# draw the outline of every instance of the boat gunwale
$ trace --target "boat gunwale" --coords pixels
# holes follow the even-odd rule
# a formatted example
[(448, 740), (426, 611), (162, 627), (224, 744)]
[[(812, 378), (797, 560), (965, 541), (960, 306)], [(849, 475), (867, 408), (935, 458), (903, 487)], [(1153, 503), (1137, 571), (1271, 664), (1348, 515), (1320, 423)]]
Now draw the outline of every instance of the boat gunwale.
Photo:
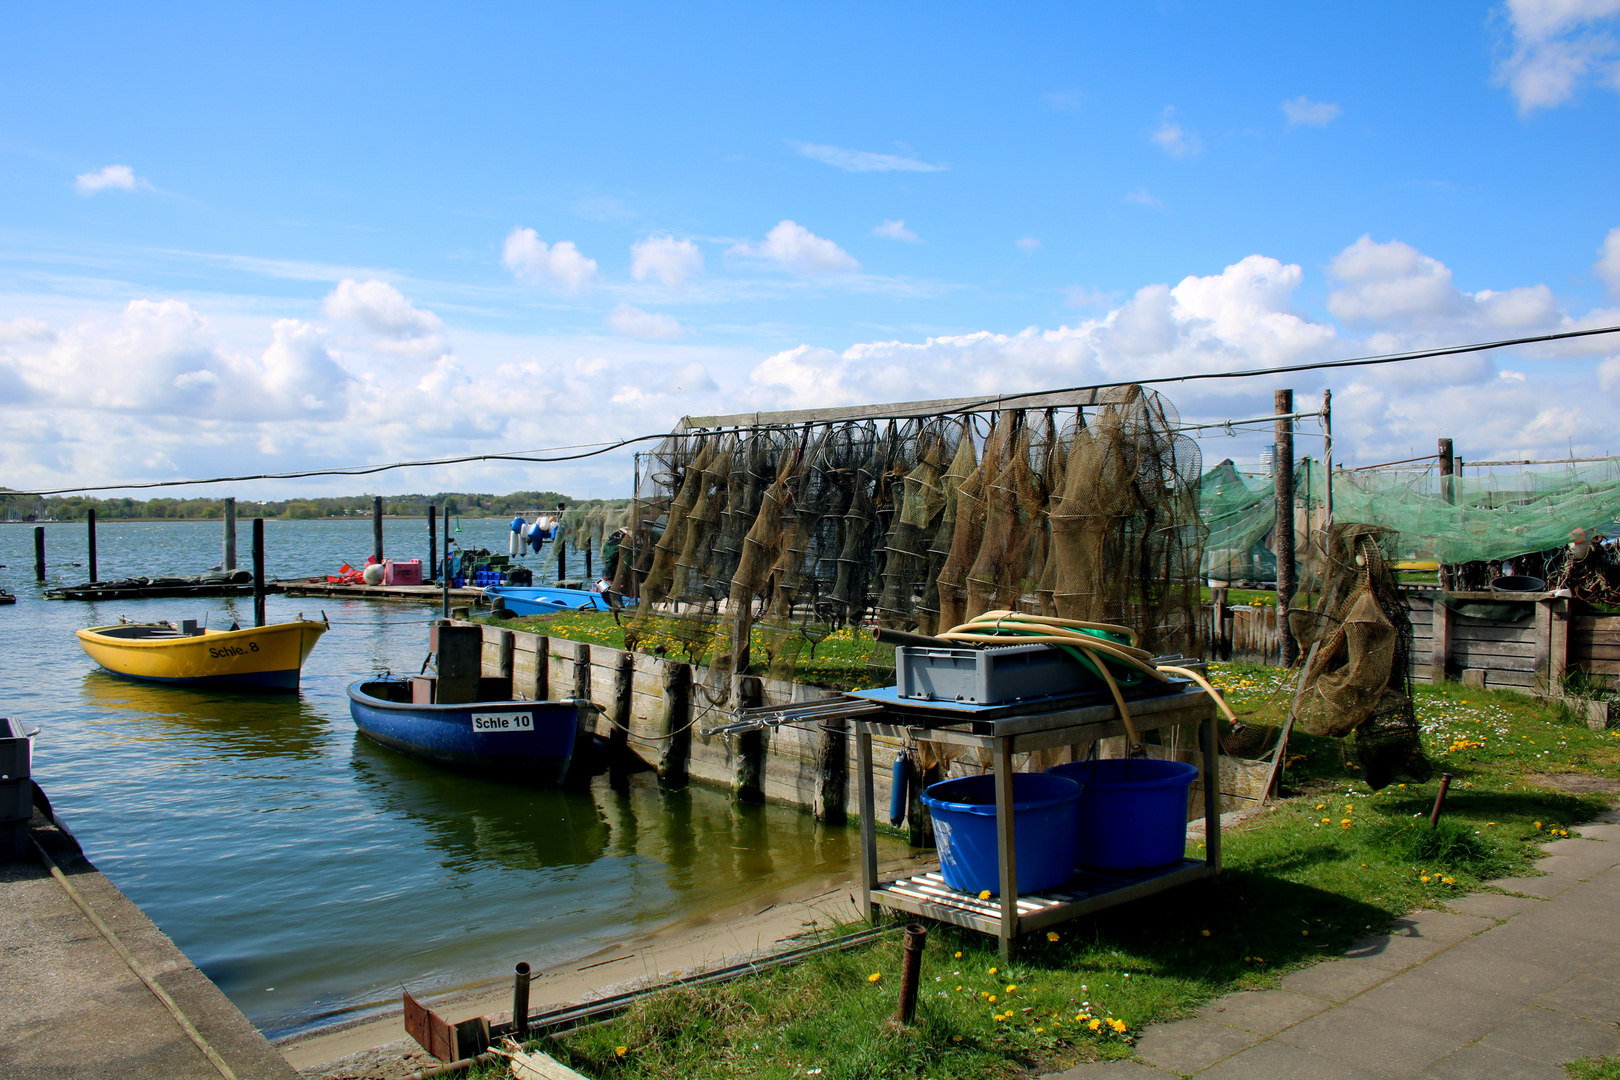
[(166, 648), (181, 644), (199, 642), (214, 643), (256, 633), (284, 633), (295, 630), (301, 633), (307, 629), (314, 629), (318, 636), (328, 631), (327, 623), (311, 620), (298, 620), (293, 622), (270, 624), (265, 626), (241, 628), (237, 630), (220, 630), (205, 628), (195, 635), (185, 635), (173, 630), (173, 636), (142, 638), (115, 636), (104, 631), (128, 627), (169, 627), (168, 623), (123, 623), (79, 629), (75, 634), (81, 641), (90, 640), (109, 647), (126, 648)]
[(576, 711), (590, 702), (577, 698), (555, 699), (497, 699), (486, 701), (420, 704), (387, 700), (369, 694), (359, 688), (368, 684), (382, 682), (408, 683), (408, 678), (380, 678), (375, 676), (355, 681), (347, 686), (347, 692), (351, 702), (357, 701), (367, 707), (412, 712), (427, 712), (432, 714), (467, 713), (488, 708), (532, 709), (547, 705), (572, 706)]

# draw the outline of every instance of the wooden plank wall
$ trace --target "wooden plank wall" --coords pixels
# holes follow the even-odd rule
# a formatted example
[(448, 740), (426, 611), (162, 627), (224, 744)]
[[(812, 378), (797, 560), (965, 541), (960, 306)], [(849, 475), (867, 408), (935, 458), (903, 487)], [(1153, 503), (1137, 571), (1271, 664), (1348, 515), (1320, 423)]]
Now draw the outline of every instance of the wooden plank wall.
[[(1203, 605), (1198, 612), (1200, 640), (1205, 644), (1205, 650), (1210, 659), (1223, 659), (1243, 663), (1273, 666), (1281, 663), (1281, 638), (1278, 613), (1274, 607), (1240, 605), (1217, 609), (1215, 605)], [(1213, 622), (1216, 610), (1221, 610), (1225, 617), (1226, 632), (1230, 635), (1230, 644), (1226, 647)]]
[(1620, 616), (1575, 616), (1570, 619), (1568, 650), (1569, 664), (1606, 683), (1609, 689), (1620, 690)]
[[(762, 732), (763, 751), (759, 785), (766, 799), (806, 808), (814, 807), (821, 773), (817, 730), (783, 726)], [(738, 737), (702, 737), (700, 729), (727, 721), (726, 709), (713, 705), (702, 689), (709, 669), (695, 665), (692, 670), (693, 721), (688, 768), (691, 778), (717, 786), (732, 787), (738, 779)], [(628, 748), (650, 764), (656, 764), (668, 740), (661, 738), (664, 667), (681, 661), (631, 652), (633, 665), (631, 717)], [(547, 640), (547, 684), (550, 698), (571, 697), (574, 685), (574, 666), (582, 644), (554, 636)], [(615, 682), (623, 650), (590, 643), (590, 698), (596, 703), (610, 709), (615, 698)], [(526, 696), (522, 688), (534, 685), (540, 636), (513, 630), (513, 681), (517, 696)], [(880, 815), (885, 816), (892, 788), (892, 765), (900, 746), (896, 741), (874, 738), (874, 778)], [(833, 695), (822, 688), (761, 679), (766, 700), (775, 703), (809, 701)], [(486, 675), (497, 675), (502, 661), (502, 630), (475, 623), (483, 628), (483, 661)], [(854, 738), (849, 738), (846, 747), (844, 805), (851, 821), (858, 815), (858, 790), (855, 781)], [(597, 735), (608, 740), (613, 731), (608, 712), (596, 716)]]

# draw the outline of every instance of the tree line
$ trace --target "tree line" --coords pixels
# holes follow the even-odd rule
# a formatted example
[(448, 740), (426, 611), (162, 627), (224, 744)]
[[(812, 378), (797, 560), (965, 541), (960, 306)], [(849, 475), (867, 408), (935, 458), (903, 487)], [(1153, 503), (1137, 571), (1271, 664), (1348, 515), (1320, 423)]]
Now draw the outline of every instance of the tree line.
[[(77, 495), (45, 497), (24, 496), (0, 487), (0, 521), (84, 520), (92, 509), (100, 520), (216, 520), (224, 515), (225, 499), (216, 497), (135, 499), (130, 497), (102, 499)], [(560, 504), (569, 509), (581, 500), (553, 491), (520, 491), (504, 494), (449, 492), (382, 496), (386, 516), (425, 517), (429, 506), (437, 506), (445, 514), (470, 517), (507, 516), (521, 511), (553, 510)], [(374, 495), (363, 495), (260, 501), (238, 499), (236, 515), (247, 520), (254, 517), (306, 520), (371, 516)]]

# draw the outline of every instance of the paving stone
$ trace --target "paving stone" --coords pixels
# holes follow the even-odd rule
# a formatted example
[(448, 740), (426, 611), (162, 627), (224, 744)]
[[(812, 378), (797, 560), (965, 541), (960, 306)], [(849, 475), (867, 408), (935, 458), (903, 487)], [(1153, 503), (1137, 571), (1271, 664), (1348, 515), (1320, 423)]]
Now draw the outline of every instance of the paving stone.
[(1614, 1024), (1620, 1023), (1620, 984), (1594, 974), (1580, 975), (1538, 999), (1535, 1004), (1540, 1007), (1587, 1019)]
[[(1423, 970), (1426, 976), (1472, 989), (1488, 989), (1492, 995), (1528, 1003), (1560, 986), (1573, 976), (1570, 972), (1525, 960), (1493, 954), (1488, 947), (1472, 948), (1477, 942), (1468, 942), (1459, 945), (1425, 964)], [(1488, 933), (1476, 941), (1483, 942), (1490, 938)]]
[(1280, 984), (1283, 989), (1333, 1002), (1341, 1002), (1353, 997), (1392, 977), (1391, 970), (1357, 960), (1341, 959), (1321, 963), (1284, 977)]
[[(1573, 827), (1571, 831), (1589, 839), (1605, 841), (1620, 841), (1620, 824), (1599, 824), (1582, 825)], [(1609, 815), (1620, 815), (1620, 811), (1611, 811)], [(1615, 816), (1610, 816), (1608, 820), (1615, 821)]]
[[(1596, 857), (1596, 852), (1592, 855), (1567, 853), (1550, 855), (1534, 862), (1534, 868), (1543, 872), (1552, 878), (1580, 882), (1586, 882), (1615, 867), (1617, 861), (1609, 857)], [(1581, 841), (1585, 846), (1605, 849), (1611, 846)], [(1602, 855), (1608, 855), (1608, 851), (1604, 850)]]
[(1545, 899), (1558, 895), (1578, 883), (1576, 879), (1565, 877), (1516, 877), (1493, 880), (1485, 884), (1509, 892), (1520, 893)]
[(1259, 991), (1229, 994), (1208, 1004), (1198, 1014), (1206, 1020), (1247, 1031), (1263, 1037), (1270, 1036), (1330, 1006), (1326, 1000), (1284, 990)]
[(1381, 1031), (1403, 1024), (1412, 1024), (1461, 1036), (1464, 1042), (1480, 1038), (1525, 1009), (1520, 1003), (1429, 977), (1420, 967), (1376, 987), (1355, 999), (1354, 1008), (1380, 1017)]
[(1452, 908), (1462, 913), (1494, 919), (1507, 919), (1531, 907), (1545, 901), (1535, 897), (1512, 896), (1493, 893), (1479, 893), (1470, 895), (1450, 904)]
[(1620, 1049), (1620, 1031), (1612, 1024), (1577, 1017), (1533, 1007), (1498, 1028), (1479, 1042), (1483, 1045), (1555, 1064), (1583, 1057), (1611, 1054)]
[[(1455, 942), (1435, 940), (1419, 936), (1405, 936), (1377, 935), (1363, 938), (1352, 944), (1345, 953), (1346, 958), (1386, 969), (1391, 972), (1399, 971), (1421, 962), (1452, 946)], [(1477, 920), (1485, 926), (1493, 925), (1485, 920)]]
[(1274, 1037), (1274, 1041), (1297, 1046), (1310, 1052), (1390, 1076), (1409, 1076), (1460, 1049), (1470, 1041), (1465, 1035), (1409, 1024), (1393, 1024), (1387, 1016), (1362, 1010), (1352, 1005), (1343, 1005), (1308, 1019)]
[(1197, 1072), (1260, 1041), (1255, 1034), (1201, 1019), (1190, 1019), (1151, 1026), (1140, 1034), (1136, 1044), (1136, 1056), (1150, 1064), (1179, 1074)]
[[(1566, 855), (1608, 866), (1620, 865), (1620, 844), (1611, 844), (1582, 836), (1572, 837), (1542, 843), (1539, 847), (1551, 856), (1559, 856)], [(1612, 826), (1604, 826), (1604, 828), (1614, 829), (1620, 834), (1620, 827)]]
[(1517, 934), (1540, 932), (1558, 936), (1568, 941), (1583, 943), (1593, 954), (1592, 963), (1620, 946), (1620, 921), (1615, 920), (1612, 896), (1608, 903), (1600, 905), (1566, 903), (1564, 899), (1546, 902), (1541, 909), (1526, 912), (1514, 918), (1503, 930), (1511, 929)]
[(1421, 938), (1449, 943), (1454, 943), (1491, 928), (1494, 924), (1493, 920), (1470, 914), (1461, 914), (1445, 911), (1423, 910), (1394, 921), (1391, 926), (1391, 935)]
[(1568, 1073), (1560, 1066), (1491, 1047), (1475, 1045), (1463, 1049), (1436, 1063), (1418, 1076), (1418, 1080), (1569, 1080)]
[(1385, 1080), (1382, 1073), (1313, 1053), (1294, 1045), (1268, 1040), (1227, 1059), (1196, 1075), (1198, 1080)]
[(1467, 955), (1483, 953), (1511, 960), (1527, 961), (1543, 967), (1573, 974), (1586, 971), (1615, 952), (1618, 946), (1584, 938), (1580, 919), (1558, 919), (1555, 912), (1537, 911), (1508, 921), (1476, 939), (1457, 945), (1453, 951)]
[(1598, 961), (1587, 971), (1582, 974), (1589, 976), (1594, 976), (1614, 982), (1620, 983), (1620, 956), (1612, 955), (1606, 959)]
[(1136, 1061), (1113, 1061), (1081, 1064), (1063, 1072), (1043, 1075), (1039, 1080), (1169, 1080), (1179, 1074), (1164, 1071)]

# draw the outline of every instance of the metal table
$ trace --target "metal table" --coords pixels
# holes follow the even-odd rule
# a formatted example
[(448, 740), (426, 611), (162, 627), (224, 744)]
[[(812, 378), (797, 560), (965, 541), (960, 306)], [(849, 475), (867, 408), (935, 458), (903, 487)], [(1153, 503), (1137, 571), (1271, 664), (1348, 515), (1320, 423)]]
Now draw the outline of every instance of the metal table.
[[(1114, 702), (1085, 698), (992, 706), (967, 706), (944, 702), (911, 702), (895, 697), (894, 688), (851, 695), (866, 700), (868, 708), (847, 718), (856, 739), (862, 859), (862, 895), (870, 918), (885, 907), (998, 935), (1002, 958), (1010, 958), (1020, 935), (1213, 875), (1220, 871), (1218, 728), (1213, 701), (1205, 691), (1185, 685), (1177, 691), (1126, 702), (1136, 733), (1198, 722), (1204, 763), (1205, 857), (1138, 871), (1081, 871), (1059, 888), (1021, 897), (1016, 890), (1016, 857), (1012, 786), (1013, 754), (1086, 744), (1127, 733)], [(878, 881), (872, 736), (901, 740), (923, 739), (991, 752), (995, 779), (1000, 895), (986, 900), (950, 889), (937, 872), (885, 882)], [(881, 713), (870, 708), (873, 701), (883, 706)]]

